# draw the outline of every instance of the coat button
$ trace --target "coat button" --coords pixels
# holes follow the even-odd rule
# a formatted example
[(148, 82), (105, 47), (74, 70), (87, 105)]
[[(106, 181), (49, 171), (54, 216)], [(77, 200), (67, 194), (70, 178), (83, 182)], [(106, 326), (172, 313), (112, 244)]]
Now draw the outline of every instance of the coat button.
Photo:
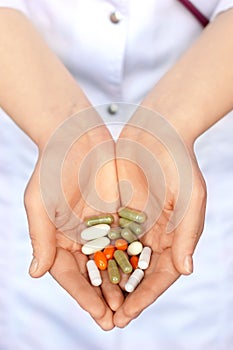
[(113, 103), (109, 105), (108, 109), (108, 113), (112, 115), (114, 115), (118, 112), (118, 108), (117, 104)]
[(121, 12), (116, 11), (112, 13), (111, 12), (110, 18), (111, 22), (115, 24), (119, 23), (121, 21), (122, 17), (123, 16), (119, 13)]

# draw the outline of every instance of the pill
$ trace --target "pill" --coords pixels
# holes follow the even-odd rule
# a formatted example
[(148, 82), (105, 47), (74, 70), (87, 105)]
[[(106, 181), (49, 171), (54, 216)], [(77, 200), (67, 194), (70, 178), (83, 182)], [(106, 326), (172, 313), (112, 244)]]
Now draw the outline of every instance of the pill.
[(138, 235), (142, 234), (143, 230), (141, 226), (137, 223), (124, 218), (120, 218), (119, 221), (119, 225), (124, 228), (125, 227), (131, 228), (129, 229), (138, 236)]
[(84, 220), (86, 226), (91, 226), (99, 224), (112, 224), (114, 220), (114, 217), (110, 214), (105, 214), (103, 215), (98, 215), (89, 217)]
[(102, 281), (100, 273), (97, 266), (96, 265), (94, 261), (95, 260), (88, 260), (88, 262), (86, 264), (87, 269), (88, 273), (91, 283), (93, 286), (97, 286), (101, 285)]
[(108, 271), (109, 279), (113, 284), (117, 284), (120, 282), (121, 276), (120, 278), (120, 273), (115, 260), (114, 259), (110, 259), (108, 262)]
[(121, 239), (117, 239), (115, 242), (115, 247), (119, 250), (127, 250), (128, 246), (128, 242), (124, 239), (120, 238)]
[(124, 273), (128, 274), (132, 272), (132, 266), (129, 261), (125, 253), (121, 250), (116, 250), (114, 253), (114, 257), (116, 261)]
[(114, 246), (110, 245), (111, 246), (107, 246), (104, 250), (103, 252), (106, 257), (107, 260), (112, 259), (114, 254), (115, 248)]
[(126, 284), (125, 285), (125, 290), (128, 292), (133, 292), (138, 285), (141, 281), (144, 276), (144, 271), (139, 269), (136, 269), (131, 275), (128, 280)]
[(125, 239), (128, 243), (130, 243), (136, 240), (137, 240), (137, 236), (127, 227), (126, 227), (122, 229), (121, 232), (121, 237)]
[(109, 245), (110, 241), (109, 238), (105, 237), (102, 237), (89, 241), (82, 246), (82, 250), (81, 248), (83, 254), (88, 255), (95, 253), (96, 251), (100, 251), (104, 249), (105, 247)]
[(108, 234), (110, 230), (110, 226), (106, 224), (97, 224), (99, 225), (92, 226), (85, 229), (81, 232), (81, 238), (84, 240), (91, 240), (95, 239), (108, 235)]
[(141, 270), (142, 268), (143, 270), (148, 268), (150, 262), (151, 256), (152, 251), (150, 247), (144, 247), (142, 250), (142, 251), (139, 257), (138, 266)]
[(107, 267), (107, 259), (104, 253), (100, 251), (98, 251), (94, 253), (94, 260), (96, 264), (97, 267), (101, 270), (105, 270)]
[(146, 214), (143, 212), (135, 210), (125, 207), (121, 208), (118, 211), (119, 216), (141, 224), (142, 222), (143, 224), (146, 220)]
[(137, 255), (141, 253), (143, 248), (143, 246), (141, 242), (139, 241), (135, 241), (131, 243), (128, 247), (127, 251), (128, 255), (132, 256), (133, 255)]
[(112, 240), (113, 240), (117, 239), (121, 237), (121, 228), (111, 228), (108, 234), (108, 237)]
[(138, 267), (138, 260), (139, 260), (138, 256), (131, 256), (130, 258), (130, 262), (134, 270)]

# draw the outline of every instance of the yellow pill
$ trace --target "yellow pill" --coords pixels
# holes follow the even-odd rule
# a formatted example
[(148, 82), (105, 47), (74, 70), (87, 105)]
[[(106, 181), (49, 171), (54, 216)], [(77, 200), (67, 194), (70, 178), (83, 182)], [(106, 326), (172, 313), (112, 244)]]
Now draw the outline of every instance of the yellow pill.
[(132, 266), (129, 261), (124, 251), (120, 250), (116, 250), (114, 253), (114, 257), (120, 267), (124, 273), (128, 274), (132, 272), (133, 269)]
[(110, 259), (108, 262), (108, 272), (109, 280), (114, 284), (118, 284), (120, 281), (120, 273), (116, 263), (114, 259)]

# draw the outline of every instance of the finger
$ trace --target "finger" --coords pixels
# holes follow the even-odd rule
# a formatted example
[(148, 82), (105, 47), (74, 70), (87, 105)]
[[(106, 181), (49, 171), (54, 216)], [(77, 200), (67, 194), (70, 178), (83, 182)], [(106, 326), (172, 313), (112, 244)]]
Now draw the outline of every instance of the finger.
[(101, 272), (102, 279), (102, 283), (101, 288), (103, 295), (107, 303), (111, 309), (111, 310), (116, 311), (122, 304), (124, 300), (123, 292), (119, 286), (120, 285), (116, 285), (110, 282), (108, 275), (108, 273), (106, 270)]
[[(91, 286), (89, 281), (85, 278), (87, 277), (81, 273), (74, 257), (71, 253), (60, 248), (58, 248), (56, 258), (50, 272), (53, 277), (78, 303), (82, 308), (90, 314), (95, 321), (101, 328), (105, 330), (109, 330), (114, 327), (112, 317), (112, 312), (107, 306), (103, 300), (98, 293), (99, 288)], [(84, 266), (84, 260), (86, 257), (80, 253), (80, 256), (83, 256), (83, 259), (80, 263)], [(86, 269), (85, 272), (86, 275)]]
[(195, 189), (195, 194), (193, 193), (189, 206), (188, 210), (183, 219), (174, 232), (174, 237), (172, 245), (172, 255), (175, 267), (182, 274), (189, 274), (193, 272), (193, 261), (192, 256), (194, 251), (202, 232), (204, 224), (206, 201), (206, 194), (204, 188), (197, 191)]
[[(101, 271), (102, 282), (101, 287), (96, 289), (99, 296), (104, 297), (104, 298), (106, 302), (113, 311), (117, 310), (120, 307), (124, 300), (124, 297), (122, 291), (118, 285), (115, 285), (110, 282), (109, 279), (107, 271), (105, 270), (106, 271)], [(89, 280), (86, 267), (86, 263), (88, 259), (89, 258), (80, 252), (75, 252), (74, 254), (76, 261), (83, 276), (85, 276), (90, 284)]]
[(25, 199), (25, 206), (28, 220), (30, 237), (31, 239), (33, 251), (33, 259), (30, 267), (29, 272), (32, 277), (40, 277), (49, 270), (53, 263), (55, 258), (56, 250), (55, 225), (50, 221), (44, 208), (39, 195), (26, 194)]
[[(124, 297), (121, 288), (117, 285), (112, 284), (109, 279), (107, 271), (101, 271), (102, 278), (102, 282), (101, 289), (97, 290), (99, 295), (102, 297), (103, 295), (106, 302), (113, 311), (117, 310), (124, 301)], [(81, 253), (81, 246), (60, 233), (56, 233), (57, 241), (57, 246), (69, 251), (74, 255), (80, 271), (83, 276), (89, 281), (86, 267), (86, 263), (88, 259), (85, 255)]]
[(144, 279), (134, 292), (130, 293), (125, 300), (122, 306), (116, 311), (113, 321), (116, 326), (122, 328), (126, 326), (129, 322), (138, 317), (141, 312), (151, 304), (156, 301), (157, 298), (176, 281), (179, 276), (179, 274), (174, 267), (172, 263), (171, 254), (171, 250), (167, 249), (162, 255), (153, 254), (150, 267), (145, 273)]

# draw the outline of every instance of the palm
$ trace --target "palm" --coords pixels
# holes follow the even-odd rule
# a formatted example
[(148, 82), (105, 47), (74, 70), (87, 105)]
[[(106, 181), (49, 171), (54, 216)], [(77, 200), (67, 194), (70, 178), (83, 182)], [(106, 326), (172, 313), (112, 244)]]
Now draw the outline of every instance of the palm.
[(186, 256), (190, 261), (203, 228), (206, 196), (204, 182), (192, 150), (186, 147), (169, 125), (162, 125), (160, 116), (146, 115), (143, 110), (139, 110), (134, 115), (130, 122), (123, 130), (116, 146), (117, 168), (119, 183), (119, 188), (122, 204), (137, 209), (145, 211), (148, 218), (144, 228), (146, 233), (140, 238), (144, 244), (152, 247), (152, 256), (150, 266), (145, 272), (145, 278), (133, 293), (128, 295), (123, 304), (117, 311), (114, 317), (114, 322), (118, 327), (123, 327), (136, 317), (149, 305), (153, 302), (182, 274), (191, 273), (191, 265), (184, 264)]
[[(77, 301), (95, 320), (103, 329), (111, 329), (113, 325), (113, 310), (119, 307), (123, 300), (122, 292), (119, 287), (110, 285), (104, 273), (103, 276), (103, 283), (101, 288), (91, 286), (86, 273), (86, 265), (87, 257), (80, 252), (80, 233), (83, 227), (83, 220), (87, 216), (104, 211), (113, 213), (117, 210), (119, 197), (117, 190), (117, 180), (114, 156), (115, 145), (106, 128), (96, 116), (91, 115), (89, 120), (88, 115), (83, 118), (79, 115), (77, 119), (71, 121), (71, 125), (65, 125), (55, 133), (49, 142), (46, 149), (40, 155), (39, 160), (26, 191), (26, 207), (32, 240), (39, 242), (41, 246), (40, 250), (45, 256), (44, 266), (49, 266), (51, 273), (61, 286), (65, 288)], [(35, 225), (39, 216), (43, 227), (39, 231), (40, 236), (35, 236)], [(51, 268), (51, 251), (55, 259)], [(41, 269), (34, 277), (41, 275), (45, 271)], [(53, 253), (56, 245), (56, 254)]]

